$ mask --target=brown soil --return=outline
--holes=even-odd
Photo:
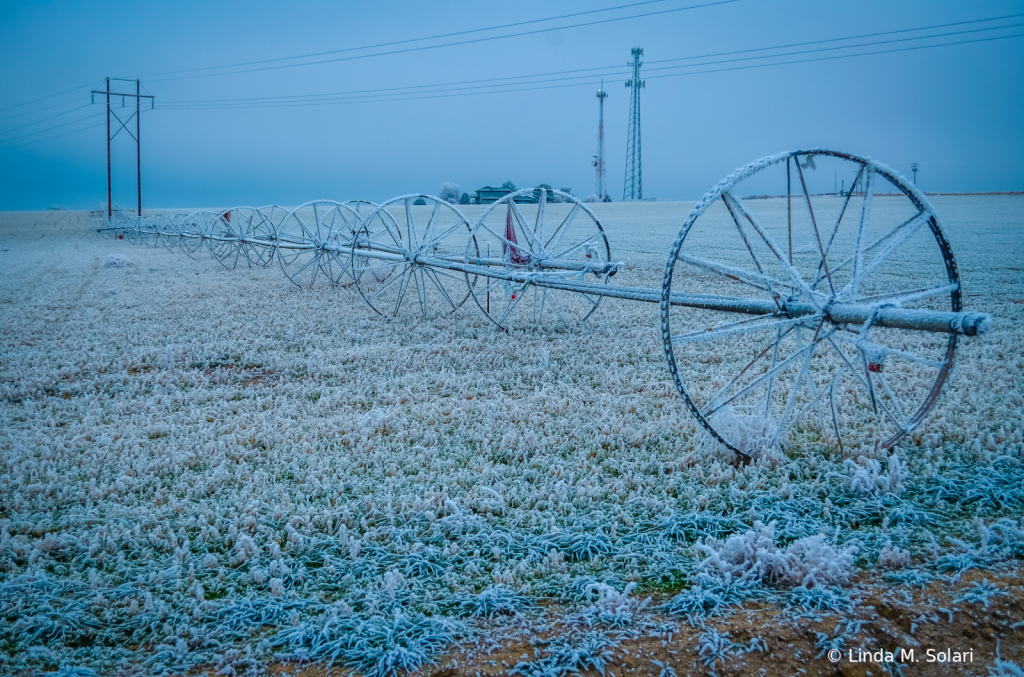
[[[850,649],[871,653],[881,650],[914,649],[915,663],[904,661],[891,674],[918,675],[985,675],[995,662],[998,643],[1001,660],[1024,664],[1024,563],[1014,562],[999,571],[970,571],[955,582],[934,581],[922,589],[888,585],[879,576],[861,577],[862,596],[854,614],[844,617],[826,612],[816,617],[778,608],[750,605],[731,614],[708,620],[707,625],[740,644],[757,637],[767,645],[767,652],[754,651],[708,667],[698,652],[700,631],[677,619],[653,613],[646,620],[676,625],[670,640],[647,636],[621,640],[606,670],[606,676],[660,675],[662,670],[654,661],[672,667],[678,675],[841,675],[845,677],[880,677],[891,672],[865,655],[863,662],[850,662]],[[426,677],[464,677],[509,675],[516,664],[538,655],[529,640],[538,621],[523,621],[518,627],[496,626],[492,633],[436,659],[436,664],[418,673]],[[833,637],[837,622],[854,619],[864,621],[861,631],[843,649],[842,658],[834,664],[815,645],[819,631]],[[990,600],[989,604],[953,601],[973,583],[987,579],[1006,593]],[[268,674],[322,677],[329,673],[322,665],[280,663],[269,666]],[[965,663],[929,662],[926,651],[962,651]],[[547,625],[557,629],[535,634],[547,640],[558,636],[561,625],[548,614]],[[916,622],[925,614],[933,619]],[[582,674],[600,675],[593,670]]]

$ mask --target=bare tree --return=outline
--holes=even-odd
[[[442,184],[438,197],[452,204],[458,204],[461,196],[461,190],[459,186],[454,183],[447,182]]]

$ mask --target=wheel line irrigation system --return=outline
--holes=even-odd
[[[195,255],[207,252],[226,267],[279,265],[291,282],[305,289],[319,283],[355,288],[376,313],[397,318],[411,305],[423,315],[453,312],[471,300],[498,327],[553,325],[572,327],[588,319],[606,297],[659,304],[664,351],[675,386],[702,427],[745,462],[776,451],[797,438],[825,445],[892,447],[914,429],[934,405],[952,368],[959,335],[977,336],[992,329],[991,315],[962,310],[959,272],[936,213],[924,195],[892,170],[870,159],[823,149],[784,152],[752,162],[721,181],[692,209],[670,251],[660,289],[610,284],[622,264],[613,260],[607,235],[591,208],[568,193],[542,188],[517,191],[490,205],[473,225],[455,205],[429,195],[405,195],[381,204],[319,200],[291,209],[272,206],[141,217],[116,215],[97,226],[101,233]],[[820,162],[831,162],[856,174],[850,192],[824,196],[808,191],[807,175]],[[785,169],[786,193],[762,202],[738,196],[747,187]],[[698,293],[721,286],[741,288],[747,295]],[[724,353],[715,370],[708,372],[708,352]],[[888,211],[902,215],[891,225],[878,225]],[[793,247],[794,234],[811,242],[803,249]],[[736,247],[704,245],[731,237]],[[757,204],[771,207],[759,215]]]

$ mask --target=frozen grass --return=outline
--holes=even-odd
[[[538,659],[519,663],[513,669],[513,673],[527,677],[562,677],[566,675],[584,672],[592,669],[603,675],[607,665],[613,657],[616,642],[605,634],[597,631],[578,635],[573,635],[555,640],[546,646],[544,651],[546,655]]]
[[[948,388],[927,423],[892,452],[785,447],[762,462],[739,468],[717,450],[701,448],[692,419],[671,387],[657,335],[654,306],[607,302],[580,331],[498,334],[468,310],[454,318],[378,320],[349,291],[292,290],[276,269],[223,271],[212,260],[90,237],[68,222],[23,223],[3,214],[4,275],[0,280],[0,457],[0,659],[3,670],[108,672],[133,664],[154,672],[181,672],[199,664],[248,675],[278,654],[388,675],[425,664],[477,624],[512,624],[542,598],[570,607],[581,628],[519,670],[561,675],[609,660],[616,632],[636,627],[649,589],[669,590],[668,610],[696,621],[753,598],[816,613],[852,604],[849,574],[884,563],[893,583],[907,586],[1024,556],[1023,402],[1019,391],[1024,362],[1024,291],[1019,274],[987,277],[991,254],[953,240],[972,305],[997,315],[997,329],[981,341],[962,341]],[[620,271],[617,284],[656,284],[663,260]],[[119,247],[136,265],[105,269],[104,259]],[[646,230],[626,258],[643,262]],[[1017,261],[1010,242],[998,254]]]

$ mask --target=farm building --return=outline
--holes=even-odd
[[[508,188],[500,187],[485,186],[475,192],[475,197],[474,202],[477,204],[492,204],[511,192]]]
[[[486,186],[475,191],[475,196],[473,200],[473,204],[490,204],[496,202],[513,191],[505,187],[498,187]],[[531,203],[536,202],[535,197],[528,195],[523,195],[515,198],[515,203]]]

